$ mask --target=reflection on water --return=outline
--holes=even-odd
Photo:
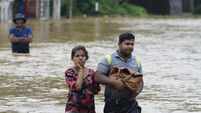
[[[113,18],[76,18],[72,20],[52,21],[46,21],[30,20],[27,24],[33,29],[34,35],[34,41],[31,46],[31,55],[17,54],[11,54],[10,44],[8,38],[8,34],[9,28],[14,25],[4,24],[0,24],[0,98],[0,112],[13,113],[59,113],[64,112],[66,96],[68,90],[65,82],[64,73],[65,69],[73,65],[70,59],[70,55],[72,47],[78,44],[82,44],[86,46],[89,52],[90,57],[86,65],[92,69],[96,69],[98,62],[101,58],[117,49],[117,45],[118,35],[123,32],[129,31],[134,33],[136,36],[135,51],[133,54],[141,61],[143,67],[145,86],[143,91],[138,97],[138,101],[143,109],[143,113],[199,113],[201,110],[201,81],[200,77],[201,73],[200,69],[201,67],[201,19],[196,19],[192,18],[184,19],[180,18],[176,19],[159,19]],[[104,102],[103,91],[98,95],[96,97],[96,105],[97,113],[102,113]]]

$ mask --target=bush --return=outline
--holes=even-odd
[[[100,3],[99,7],[100,11],[99,9],[99,14],[109,14],[107,15],[112,14],[119,14],[123,15],[127,14],[126,10],[120,6],[119,1],[117,0],[101,0]]]
[[[201,3],[200,5],[196,5],[194,9],[194,13],[199,14],[201,14]]]
[[[97,12],[101,15],[117,15],[115,14],[125,15],[140,16],[147,15],[147,13],[145,9],[141,7],[135,5],[131,5],[126,2],[123,0],[99,0],[99,12]],[[74,15],[79,15],[83,14],[94,15],[96,14],[95,8],[95,4],[96,0],[72,0],[73,4],[72,8],[73,14]],[[67,11],[67,0],[61,0],[61,15],[64,16],[66,15]],[[53,0],[50,0],[50,11],[52,14],[53,6]]]
[[[126,11],[127,11],[128,15],[137,16],[143,16],[147,15],[147,13],[146,9],[135,5],[131,5],[127,3],[123,3],[122,6]]]

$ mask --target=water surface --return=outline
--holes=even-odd
[[[109,54],[118,49],[117,43],[119,34],[123,32],[130,32],[134,33],[136,37],[135,44],[135,48],[133,55],[137,57],[142,64],[143,69],[145,86],[142,92],[137,98],[138,101],[142,108],[142,113],[200,113],[201,111],[201,57],[201,19],[195,18],[168,18],[164,19],[132,18],[103,18],[76,18],[72,20],[50,21],[29,20],[27,24],[32,28],[34,35],[34,41],[31,45],[30,55],[18,54],[11,54],[10,44],[8,38],[8,34],[9,28],[15,26],[12,24],[0,24],[0,112],[4,113],[63,113],[65,108],[66,96],[68,88],[65,82],[64,74],[64,70],[74,65],[70,58],[71,49],[76,45],[81,44],[85,46],[89,52],[90,57],[86,65],[95,70],[99,61],[106,55]],[[96,107],[97,113],[102,113],[104,103],[103,90],[96,97]]]

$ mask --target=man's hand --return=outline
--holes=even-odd
[[[19,43],[25,40],[25,37],[18,38],[17,39],[13,33],[10,37],[9,37],[11,42],[15,43]]]
[[[32,42],[33,38],[33,36],[32,35],[28,35],[25,39],[20,42],[24,43],[28,43],[27,44]]]
[[[126,88],[124,84],[121,80],[115,80],[111,79],[112,85],[111,83],[111,87],[117,90],[122,90]]]
[[[16,43],[20,43],[22,42],[27,38],[25,37],[16,38],[14,34],[12,34],[12,36],[11,34],[9,38],[11,42]]]
[[[10,41],[14,43],[28,43],[32,42],[33,37],[34,36],[30,35],[27,37],[18,37],[18,38],[13,34],[12,33],[9,37]]]
[[[97,70],[95,74],[95,81],[102,84],[108,85],[112,88],[119,90],[121,90],[125,89],[125,87],[124,83],[120,80],[115,80],[108,77],[106,75],[104,72]]]

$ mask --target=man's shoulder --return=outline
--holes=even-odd
[[[111,54],[109,55],[113,58],[116,57],[118,55],[116,50],[115,52],[114,52]]]
[[[25,29],[24,29],[27,34],[28,32],[28,35],[33,35],[32,29],[28,26],[25,26]]]
[[[25,26],[25,29],[28,30],[32,30],[29,26]]]
[[[16,30],[16,27],[12,27],[11,29],[10,27],[10,31]]]
[[[108,54],[103,57],[101,61],[107,61],[108,59],[109,56],[109,59],[111,59],[115,57],[116,56],[116,52],[111,53],[113,54]]]
[[[131,54],[131,59],[134,60],[136,60],[136,57],[132,55]]]

